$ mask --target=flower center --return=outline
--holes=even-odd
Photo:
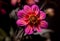
[[[33,15],[32,14],[29,18],[30,23],[34,25],[38,22],[38,18],[35,16]]]

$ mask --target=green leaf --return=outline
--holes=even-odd
[[[2,40],[7,36],[6,32],[2,29],[0,27],[0,41],[4,41]]]

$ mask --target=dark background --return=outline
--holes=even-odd
[[[60,34],[59,33],[60,33],[60,29],[59,29],[60,28],[60,24],[59,23],[60,20],[59,19],[60,19],[60,17],[59,17],[60,15],[59,14],[60,14],[60,9],[59,8],[60,8],[60,1],[59,0],[55,0],[53,1],[53,0],[50,0],[48,3],[42,10],[44,10],[44,9],[51,7],[51,8],[54,8],[55,11],[55,16],[53,17],[53,19],[51,19],[52,21],[51,21],[51,25],[53,26],[49,27],[49,29],[51,29],[55,31],[52,38],[53,41],[59,41]],[[13,20],[13,22],[10,21],[9,14],[11,12],[11,10],[13,10],[14,9],[17,8],[17,5],[15,7],[10,4],[10,0],[2,0],[3,1],[2,6],[0,8],[4,8],[6,10],[7,13],[6,14],[3,14],[0,12],[0,27],[5,30],[4,31],[6,31],[6,33],[9,33],[10,27],[12,25],[13,27],[15,27],[14,29],[16,29],[16,27],[15,27],[15,23],[14,23],[15,20]],[[44,3],[44,0],[40,0],[40,2],[37,4],[40,6]],[[56,4],[55,6],[54,3],[50,3],[50,1],[55,2]],[[25,3],[24,3],[24,0],[22,2],[21,4],[24,5]],[[6,2],[4,3],[4,2]],[[6,3],[6,4],[5,4]],[[9,35],[9,34],[8,34]]]

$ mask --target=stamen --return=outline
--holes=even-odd
[[[35,25],[38,21],[38,17],[34,16],[35,15],[30,15],[29,20],[31,24]]]

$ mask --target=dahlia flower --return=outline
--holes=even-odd
[[[18,18],[17,22],[16,22],[18,26],[25,26],[25,30],[24,30],[26,34],[32,34],[36,31],[37,32],[42,32],[42,28],[43,29],[47,28],[48,24],[45,20],[46,16],[46,14],[42,11],[40,11],[38,6],[36,5],[32,5],[31,7],[27,5],[25,5],[22,10],[19,10],[17,14]]]

